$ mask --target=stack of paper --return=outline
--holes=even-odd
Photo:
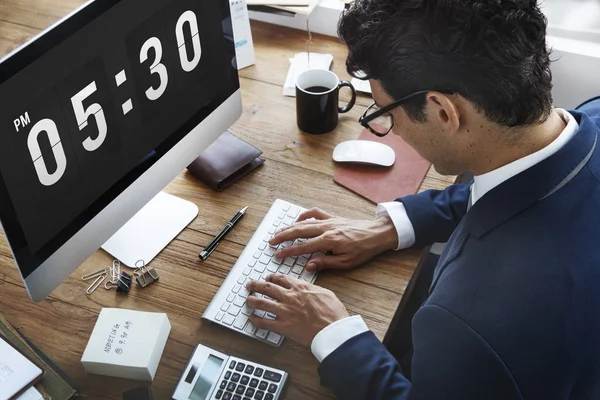
[[[297,53],[293,59],[290,59],[290,66],[283,88],[283,95],[286,96],[295,97],[295,87],[298,76],[302,73],[310,69],[320,69],[329,70],[334,57],[330,54],[314,53],[311,52],[310,55],[304,51],[303,53]]]

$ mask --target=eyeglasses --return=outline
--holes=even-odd
[[[359,122],[363,127],[367,128],[370,132],[379,137],[384,137],[391,131],[394,125],[393,117],[389,112],[403,103],[419,95],[425,94],[435,90],[421,90],[404,97],[386,106],[380,108],[375,102],[365,110],[364,114],[359,118]],[[446,94],[454,94],[454,90],[450,89],[436,90],[436,91]]]

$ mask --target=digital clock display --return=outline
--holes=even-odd
[[[50,250],[57,245],[56,237],[66,230],[76,228],[78,217],[82,225],[121,192],[114,187],[135,180],[142,161],[150,162],[163,154],[188,132],[181,126],[190,120],[196,125],[239,87],[233,61],[233,44],[229,43],[223,33],[224,19],[229,16],[229,10],[221,10],[219,0],[125,0],[103,2],[112,6],[99,16],[95,15],[75,33],[52,45],[51,49],[21,70],[7,78],[0,66],[0,169],[4,186],[17,217],[22,236],[30,254]],[[78,18],[89,16],[96,5],[92,3],[78,14]],[[50,33],[60,35],[60,26]],[[38,45],[44,45],[44,38],[40,38]]]

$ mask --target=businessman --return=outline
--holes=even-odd
[[[334,217],[316,208],[303,214],[298,223],[276,234],[270,244],[308,237],[299,245],[278,249],[278,258],[321,251],[328,254],[310,261],[307,268],[354,268],[383,251],[447,242],[434,274],[429,296],[412,320],[413,354],[410,380],[358,315],[351,317],[332,292],[282,275],[272,275],[267,282],[250,282],[250,305],[277,315],[275,321],[253,317],[252,324],[279,332],[311,348],[320,365],[322,383],[331,387],[339,399],[600,399],[600,143],[600,100],[591,100],[573,112],[552,107],[549,55],[545,40],[546,20],[533,0],[356,0],[340,21],[339,34],[349,48],[347,66],[350,73],[364,72],[370,80],[375,102],[359,121],[376,135],[398,134],[443,174],[473,173],[476,177],[471,185],[454,185],[442,191],[429,191],[379,205],[374,221],[357,221]]]

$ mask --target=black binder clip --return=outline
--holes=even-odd
[[[121,273],[118,280],[117,287],[117,292],[129,292],[129,291],[131,287],[132,280],[132,276],[128,274],[125,272],[121,272]]]

